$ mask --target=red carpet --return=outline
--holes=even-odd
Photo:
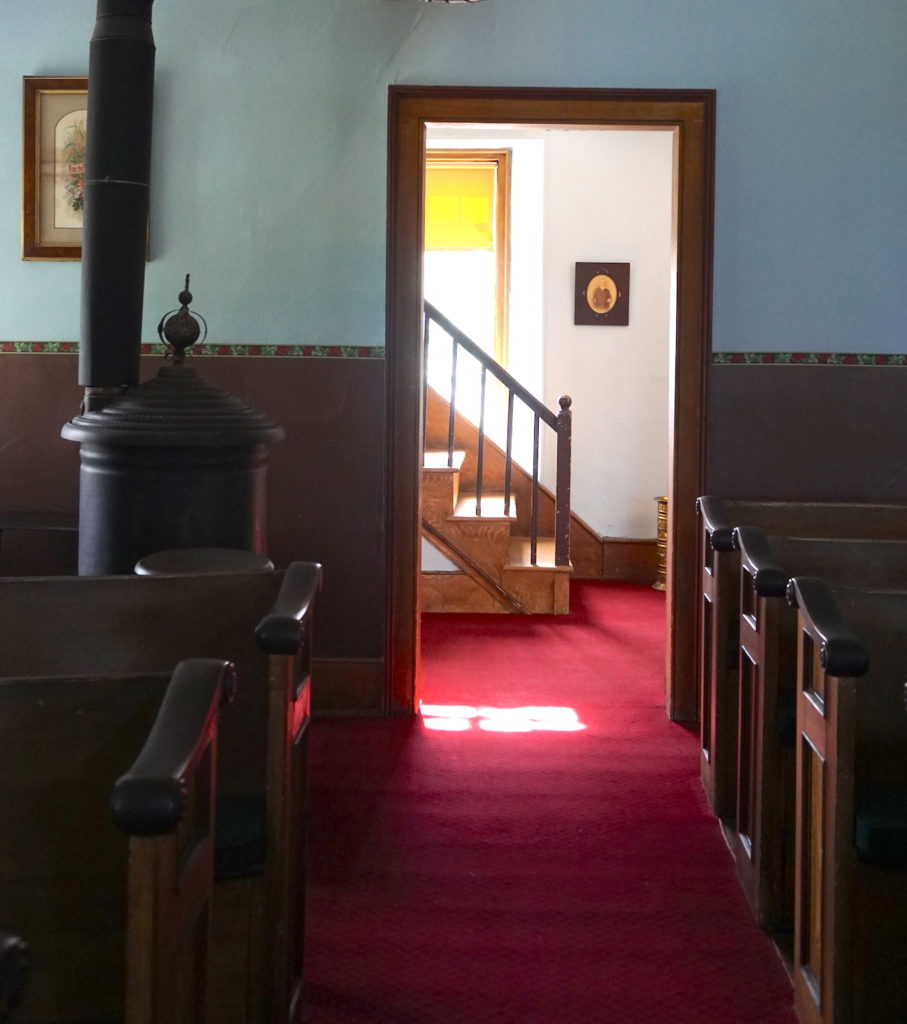
[[[423,702],[437,713],[422,720],[318,720],[313,724],[311,861],[308,912],[306,1021],[310,1024],[785,1024],[795,1021],[789,981],[773,946],[754,924],[735,878],[732,861],[699,786],[697,738],[664,717],[664,597],[649,588],[615,584],[574,583],[571,616],[426,616],[423,625]]]

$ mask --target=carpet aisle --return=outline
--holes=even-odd
[[[734,875],[733,863],[699,785],[697,737],[664,717],[664,597],[655,590],[623,584],[573,583],[571,616],[424,616],[422,720],[315,720],[312,733],[312,797],[306,967],[306,1024],[789,1024],[796,1021],[788,977],[770,942],[754,924]]]

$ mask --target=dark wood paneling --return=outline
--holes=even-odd
[[[17,354],[0,356],[0,496],[3,510],[36,510],[76,512],[78,507],[79,447],[60,438],[60,429],[67,420],[78,414],[82,391],[76,384],[78,357],[74,355],[38,355]]]
[[[811,366],[713,365],[710,384],[708,492],[737,499],[907,502],[907,454],[903,443],[905,410],[907,406],[907,368],[827,365]]]
[[[324,567],[324,584],[319,600],[316,642],[319,658],[382,657],[384,645],[385,566],[383,504],[384,470],[384,362],[377,359],[311,359],[222,357],[196,361],[195,366],[204,377],[271,416],[286,429],[286,439],[270,448],[268,471],[268,551],[277,566],[294,559],[320,561]],[[142,377],[149,376],[156,361],[148,359]]]
[[[383,659],[316,659],[313,668],[313,711],[320,715],[382,715],[385,709],[385,675]]]
[[[286,440],[270,448],[268,471],[268,550],[275,563],[282,566],[292,559],[315,560],[324,564],[324,585],[320,600],[316,640],[319,658],[381,659],[384,643],[385,570],[383,513],[384,459],[384,363],[381,359],[204,357],[195,360],[195,368],[207,379],[270,415],[286,429]],[[0,477],[3,509],[78,510],[79,447],[59,437],[61,425],[78,413],[82,390],[76,386],[77,355],[4,354],[0,379]],[[160,357],[142,359],[142,379],[152,377],[160,363]]]

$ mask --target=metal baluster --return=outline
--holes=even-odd
[[[513,390],[508,390],[508,407],[506,441],[504,496],[504,514],[510,516],[512,470],[512,445],[513,423],[514,395]]]
[[[449,410],[448,441],[448,453],[447,464],[448,468],[452,468],[453,464],[454,437],[455,433],[456,401],[457,367],[458,343],[456,337],[452,337],[451,380]]]
[[[513,399],[518,396],[534,416],[533,461],[530,538],[530,562],[535,566],[538,561],[538,545],[540,426],[542,420],[557,433],[555,537],[555,565],[569,565],[570,523],[570,396],[561,397],[559,414],[552,413],[473,341],[429,304],[425,303],[425,334],[429,331],[428,321],[437,325],[452,338],[450,411],[448,440],[448,467],[452,468],[455,437],[458,350],[462,348],[481,364],[481,401],[477,477],[476,512],[480,515],[483,483],[485,429],[484,425],[487,376],[488,371],[508,389],[508,418],[505,463],[505,511],[508,516],[513,503],[512,487]],[[426,337],[426,363],[428,356],[428,342]],[[425,414],[423,410],[423,431],[425,427]]]
[[[481,369],[480,386],[480,406],[477,463],[476,502],[476,516],[481,516],[481,507],[483,484],[484,451],[485,439],[485,402],[487,373],[484,364]]]
[[[538,521],[539,460],[539,442],[540,420],[538,412],[534,416],[533,447],[533,467],[531,501],[530,559],[531,565],[537,565]]]

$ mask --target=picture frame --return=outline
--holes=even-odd
[[[81,259],[85,147],[88,77],[47,77],[25,76],[23,80],[23,167],[22,260],[76,261]]]
[[[629,326],[630,263],[618,262],[576,262],[575,267],[575,292],[574,325]]]

